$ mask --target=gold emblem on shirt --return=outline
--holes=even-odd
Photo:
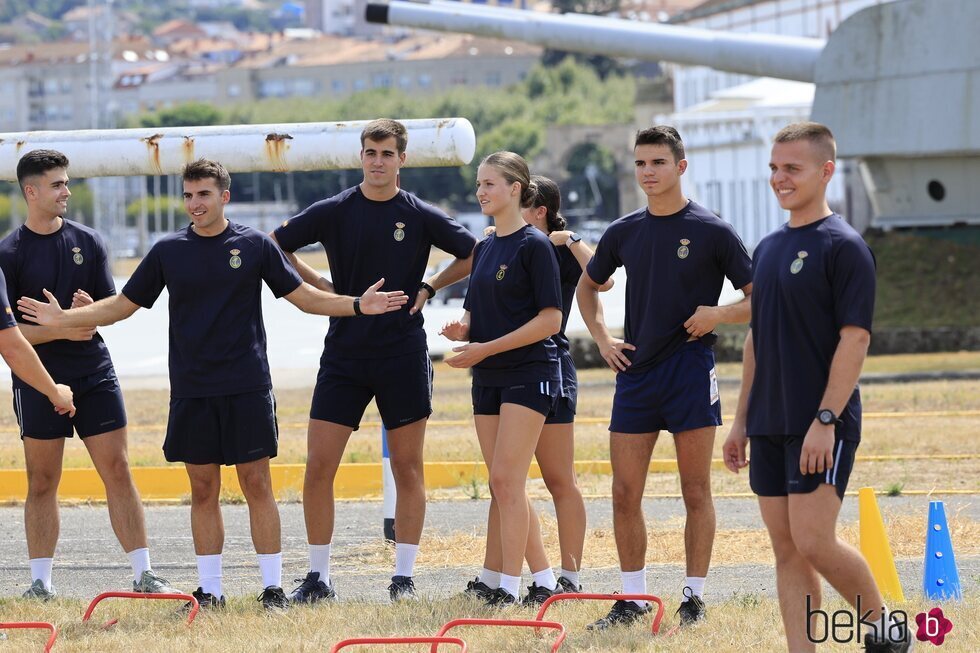
[[[503,280],[508,266],[505,264],[501,264],[499,269],[495,276],[498,281],[502,281]]]
[[[690,245],[691,241],[685,238],[680,240],[680,246],[677,251],[678,258],[682,259],[686,259],[689,255],[690,251],[688,245]]]
[[[396,228],[393,234],[394,241],[400,242],[404,240],[405,236],[405,230],[404,232],[405,223],[401,222],[396,222],[395,225]]]
[[[242,252],[238,249],[233,249],[229,251],[232,256],[229,261],[230,268],[237,269],[242,266],[242,260],[238,255]]]
[[[81,251],[79,247],[72,248],[73,256],[73,260],[76,265],[80,265],[84,262],[84,258],[80,252]]]
[[[799,251],[798,256],[791,264],[790,268],[790,272],[795,275],[801,271],[803,267],[804,263],[804,259],[808,256],[808,252],[804,251]]]

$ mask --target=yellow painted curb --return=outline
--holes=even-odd
[[[149,501],[179,501],[190,497],[189,481],[182,465],[157,467],[133,467],[132,475],[143,499]],[[334,485],[335,497],[341,499],[364,498],[383,494],[382,463],[347,463],[340,466]],[[424,471],[427,489],[454,488],[487,481],[487,471],[483,462],[426,462]],[[93,468],[71,468],[63,470],[58,497],[65,500],[105,500],[104,486]],[[301,498],[305,464],[278,464],[271,466],[273,488],[280,501]],[[19,469],[0,469],[0,501],[23,501],[27,492],[26,471]],[[967,460],[980,458],[979,454],[951,454],[947,455],[910,455],[858,456],[857,461],[932,460]],[[577,475],[611,475],[610,461],[576,461],[575,466]],[[221,467],[224,495],[242,495],[234,467]],[[653,459],[649,467],[650,473],[674,473],[678,469],[674,459]],[[537,462],[531,464],[530,478],[542,478]],[[724,465],[721,460],[713,460],[711,469],[723,471]]]

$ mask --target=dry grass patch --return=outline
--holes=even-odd
[[[202,650],[212,653],[325,651],[342,638],[358,636],[433,635],[444,622],[462,616],[533,618],[533,611],[521,608],[493,614],[477,604],[446,600],[395,606],[350,602],[312,608],[296,608],[284,613],[264,614],[253,599],[232,599],[223,614],[202,615],[188,628],[166,603],[117,602],[100,605],[92,624],[81,624],[80,617],[86,605],[79,601],[62,601],[41,605],[20,600],[0,600],[0,620],[47,620],[57,624],[61,631],[55,649],[83,653],[119,653],[138,650],[144,653]],[[785,650],[776,601],[758,594],[743,594],[710,607],[709,621],[666,638],[651,638],[648,625],[598,634],[586,633],[584,626],[608,610],[606,603],[563,604],[549,611],[548,617],[563,622],[569,634],[561,651],[615,653],[637,651],[661,651],[668,652],[749,650],[768,653]],[[539,639],[526,629],[469,627],[452,631],[467,641],[472,652],[520,653],[549,651],[553,638],[546,630]],[[943,604],[944,613],[955,624],[941,651],[962,653],[980,650],[980,631],[973,627],[980,615],[975,596],[962,602]],[[0,647],[5,652],[37,651],[41,633],[13,631]],[[934,605],[916,598],[896,608],[913,615]],[[364,651],[422,652],[428,647],[353,648]],[[120,618],[120,623],[106,632],[97,625],[111,616]],[[854,643],[820,647],[827,651],[855,651]],[[827,610],[845,609],[841,601],[828,601]],[[667,603],[666,623],[670,621],[675,605]]]

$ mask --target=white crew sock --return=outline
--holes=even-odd
[[[331,544],[319,545],[309,544],[310,571],[319,572],[319,580],[330,586],[330,566]]]
[[[686,577],[684,586],[690,588],[693,595],[699,598],[703,598],[704,588],[706,577]],[[688,601],[682,590],[682,597],[683,595],[682,603]]]
[[[646,575],[646,567],[639,570],[627,572],[621,571],[622,586],[624,594],[647,594]],[[647,606],[647,601],[638,600],[633,602],[642,607]]]
[[[556,589],[557,585],[556,579],[552,569],[551,568],[547,568],[541,571],[532,573],[532,581],[540,587],[544,587],[550,590]]]
[[[134,581],[139,582],[143,572],[151,570],[149,551],[147,547],[132,550],[127,553],[128,558],[133,571]]]
[[[35,558],[29,560],[32,582],[36,580],[41,580],[48,591],[52,590],[52,581],[51,581],[53,565],[53,558]]]
[[[264,589],[271,586],[281,587],[282,583],[282,554],[279,552],[271,554],[257,554],[258,561]]]
[[[414,573],[414,567],[419,548],[419,545],[395,542],[395,563],[394,576],[399,576],[412,577]]]
[[[197,565],[198,569],[200,586],[203,592],[210,594],[220,599],[223,594],[222,587],[222,554],[214,554],[212,555],[201,555],[197,556]]]
[[[580,571],[572,571],[561,568],[560,571],[559,576],[564,577],[573,583],[576,587],[580,586]]]
[[[521,576],[511,576],[501,573],[500,576],[500,587],[516,598],[519,594],[519,589],[521,580]]]
[[[483,568],[479,576],[479,581],[485,584],[492,589],[497,589],[500,585],[501,573],[485,568]]]

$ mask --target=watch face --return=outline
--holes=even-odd
[[[818,419],[822,424],[827,425],[833,424],[835,421],[835,417],[832,411],[825,409],[818,412]]]

